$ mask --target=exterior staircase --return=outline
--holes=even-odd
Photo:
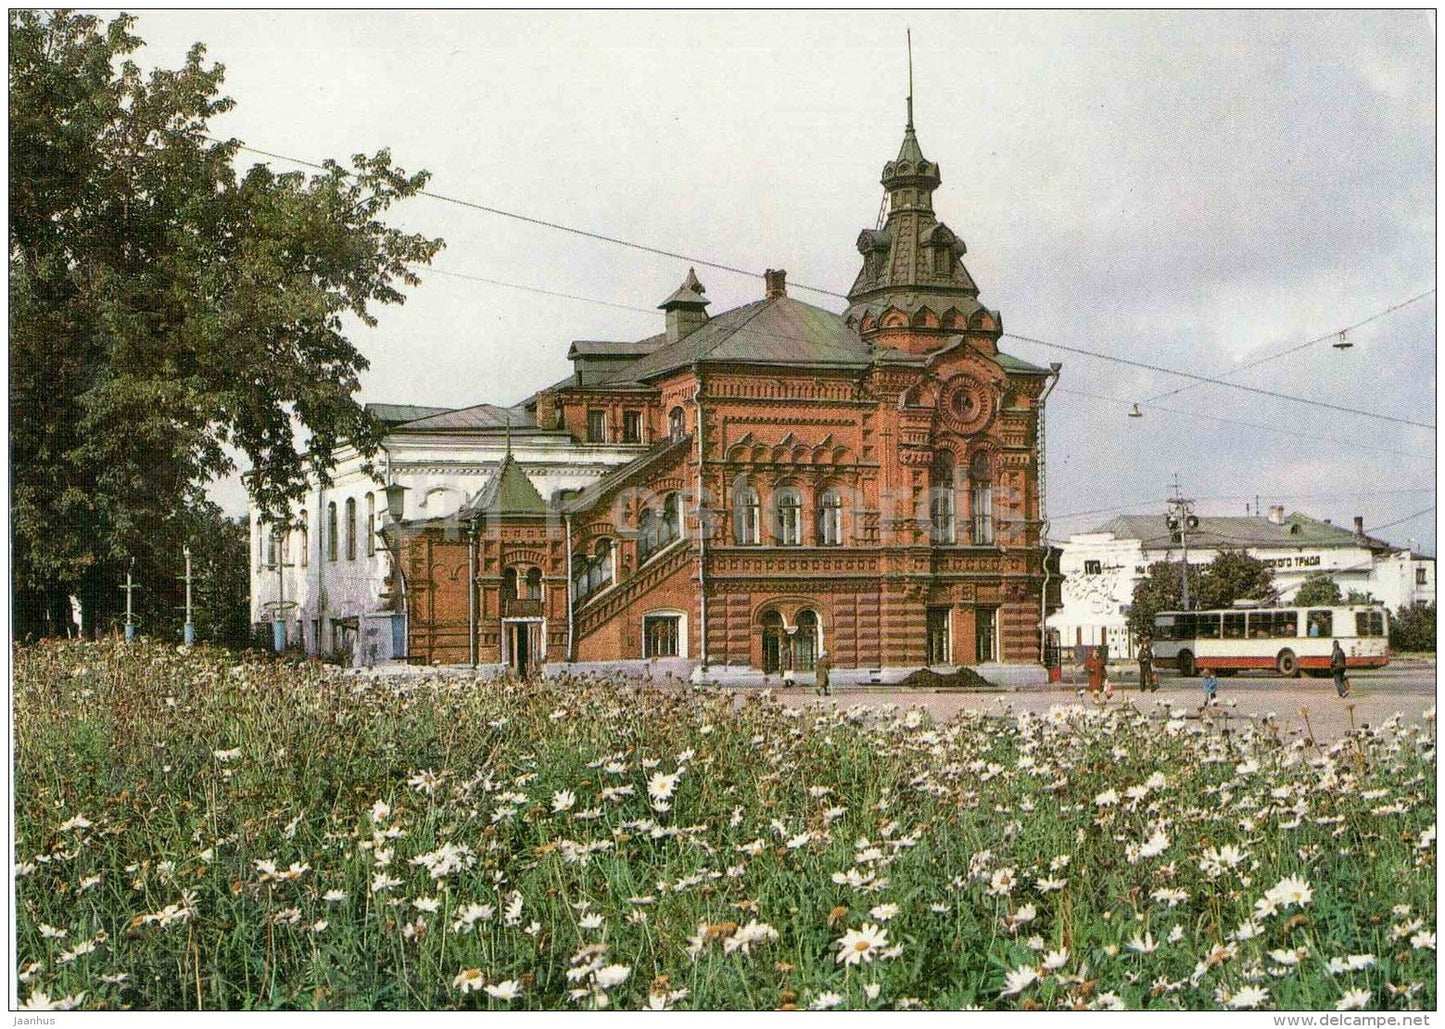
[[[585,599],[574,613],[574,629],[577,641],[583,639],[689,563],[694,558],[691,540],[685,538],[674,541],[641,566],[631,577]]]

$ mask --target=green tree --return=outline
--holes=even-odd
[[[1183,600],[1180,563],[1164,561],[1152,563],[1143,578],[1135,584],[1127,620],[1128,630],[1137,638],[1153,635],[1154,617],[1161,611],[1183,609]],[[1202,568],[1197,565],[1189,565],[1188,572],[1191,598],[1198,596],[1202,585]]]
[[[1223,608],[1231,606],[1236,600],[1250,600],[1265,601],[1273,599],[1277,595],[1274,586],[1272,570],[1261,561],[1239,550],[1220,551],[1204,570],[1202,586],[1193,603],[1196,608]]]
[[[1398,652],[1423,652],[1434,653],[1436,649],[1436,606],[1432,603],[1401,608],[1390,616],[1391,649]]]
[[[169,576],[204,504],[204,484],[233,470],[232,450],[248,458],[247,486],[255,502],[275,520],[304,492],[309,471],[329,479],[325,456],[344,441],[373,454],[378,430],[354,398],[366,361],[346,335],[350,319],[374,325],[373,305],[403,302],[400,287],[420,282],[411,268],[432,259],[442,242],[401,232],[380,221],[392,204],[421,190],[429,176],[393,168],[388,152],[353,157],[350,171],[329,159],[316,174],[277,173],[260,164],[239,176],[233,164],[240,144],[210,138],[208,120],[233,106],[219,91],[224,72],[195,45],[181,68],[143,75],[130,56],[141,44],[127,15],[105,24],[90,16],[22,10],[10,12],[10,407],[15,634],[63,632],[72,593],[80,596],[92,629],[108,622],[123,604],[123,572],[133,559],[143,580],[154,585]]]
[[[1240,551],[1222,551],[1207,565],[1189,565],[1190,607],[1194,609],[1230,607],[1236,599],[1268,600],[1275,596],[1272,571],[1262,562]],[[1184,608],[1179,562],[1156,562],[1151,564],[1145,576],[1136,583],[1127,619],[1128,628],[1136,637],[1152,635],[1154,618],[1159,611],[1179,610]]]
[[[1300,606],[1327,606],[1340,604],[1343,600],[1339,586],[1329,573],[1313,573],[1306,578],[1294,596],[1294,603]]]

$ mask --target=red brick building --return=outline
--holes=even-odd
[[[841,316],[789,297],[784,271],[768,272],[762,299],[709,317],[704,288],[692,273],[663,304],[665,332],[636,342],[578,341],[571,346],[574,375],[536,394],[526,405],[534,431],[564,433],[583,458],[591,446],[636,444],[639,454],[586,487],[543,497],[510,455],[480,494],[453,519],[394,523],[386,531],[401,555],[410,660],[514,665],[680,658],[718,672],[809,670],[824,649],[837,669],[907,669],[926,665],[1039,664],[1044,579],[1040,516],[1042,403],[1054,373],[1000,353],[1001,316],[985,307],[963,262],[964,244],[933,212],[940,171],[920,150],[910,116],[901,149],[882,171],[889,202],[886,222],[856,239],[863,263]]]

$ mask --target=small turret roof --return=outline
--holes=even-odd
[[[687,306],[705,307],[711,303],[703,295],[705,288],[696,277],[694,269],[690,268],[686,278],[676,291],[659,305],[660,309],[666,310],[672,307]]]
[[[497,472],[483,489],[471,507],[470,512],[493,516],[520,516],[529,517],[544,516],[547,512],[546,502],[509,452],[504,458]]]

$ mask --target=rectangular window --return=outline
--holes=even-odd
[[[656,615],[644,617],[644,658],[662,657],[677,657],[678,653],[680,616],[670,615]]]
[[[638,411],[625,411],[623,415],[623,442],[633,444],[642,443],[642,413]]]
[[[1086,560],[1084,563],[1084,574],[1089,575],[1097,575],[1102,573],[1102,565],[1101,560]]]
[[[605,442],[606,418],[606,411],[593,409],[587,411],[587,442],[598,443]]]
[[[376,551],[376,540],[375,529],[376,507],[375,493],[368,493],[366,500],[366,521],[364,529],[366,540],[366,556],[374,556]]]
[[[991,545],[994,541],[993,504],[991,483],[985,482],[974,485],[972,493],[973,534],[975,545]]]
[[[1291,611],[1279,611],[1277,615],[1275,636],[1282,638],[1293,638],[1299,636],[1297,612]]]
[[[1246,637],[1246,615],[1242,612],[1229,612],[1223,614],[1222,634],[1224,639],[1242,639]]]
[[[356,532],[357,528],[356,515],[356,503],[354,498],[349,498],[346,502],[346,560],[356,560]]]
[[[1355,615],[1356,635],[1360,637],[1381,637],[1385,635],[1385,624],[1383,612],[1378,611],[1357,611]]]
[[[327,507],[326,536],[327,560],[334,563],[338,560],[338,523],[337,510],[335,502],[330,502]]]
[[[1216,639],[1220,638],[1221,627],[1220,614],[1200,614],[1196,616],[1196,633],[1198,639]]]
[[[1312,610],[1308,613],[1306,622],[1307,628],[1307,635],[1311,637],[1330,638],[1333,634],[1333,612],[1329,610]]]
[[[1416,567],[1416,584],[1420,586],[1428,585],[1427,576],[1427,569],[1424,567]]]
[[[928,607],[926,615],[928,661],[929,665],[951,665],[950,628],[951,607]]]
[[[265,565],[269,568],[274,568],[277,563],[277,535],[274,530],[268,528],[265,533]]]

